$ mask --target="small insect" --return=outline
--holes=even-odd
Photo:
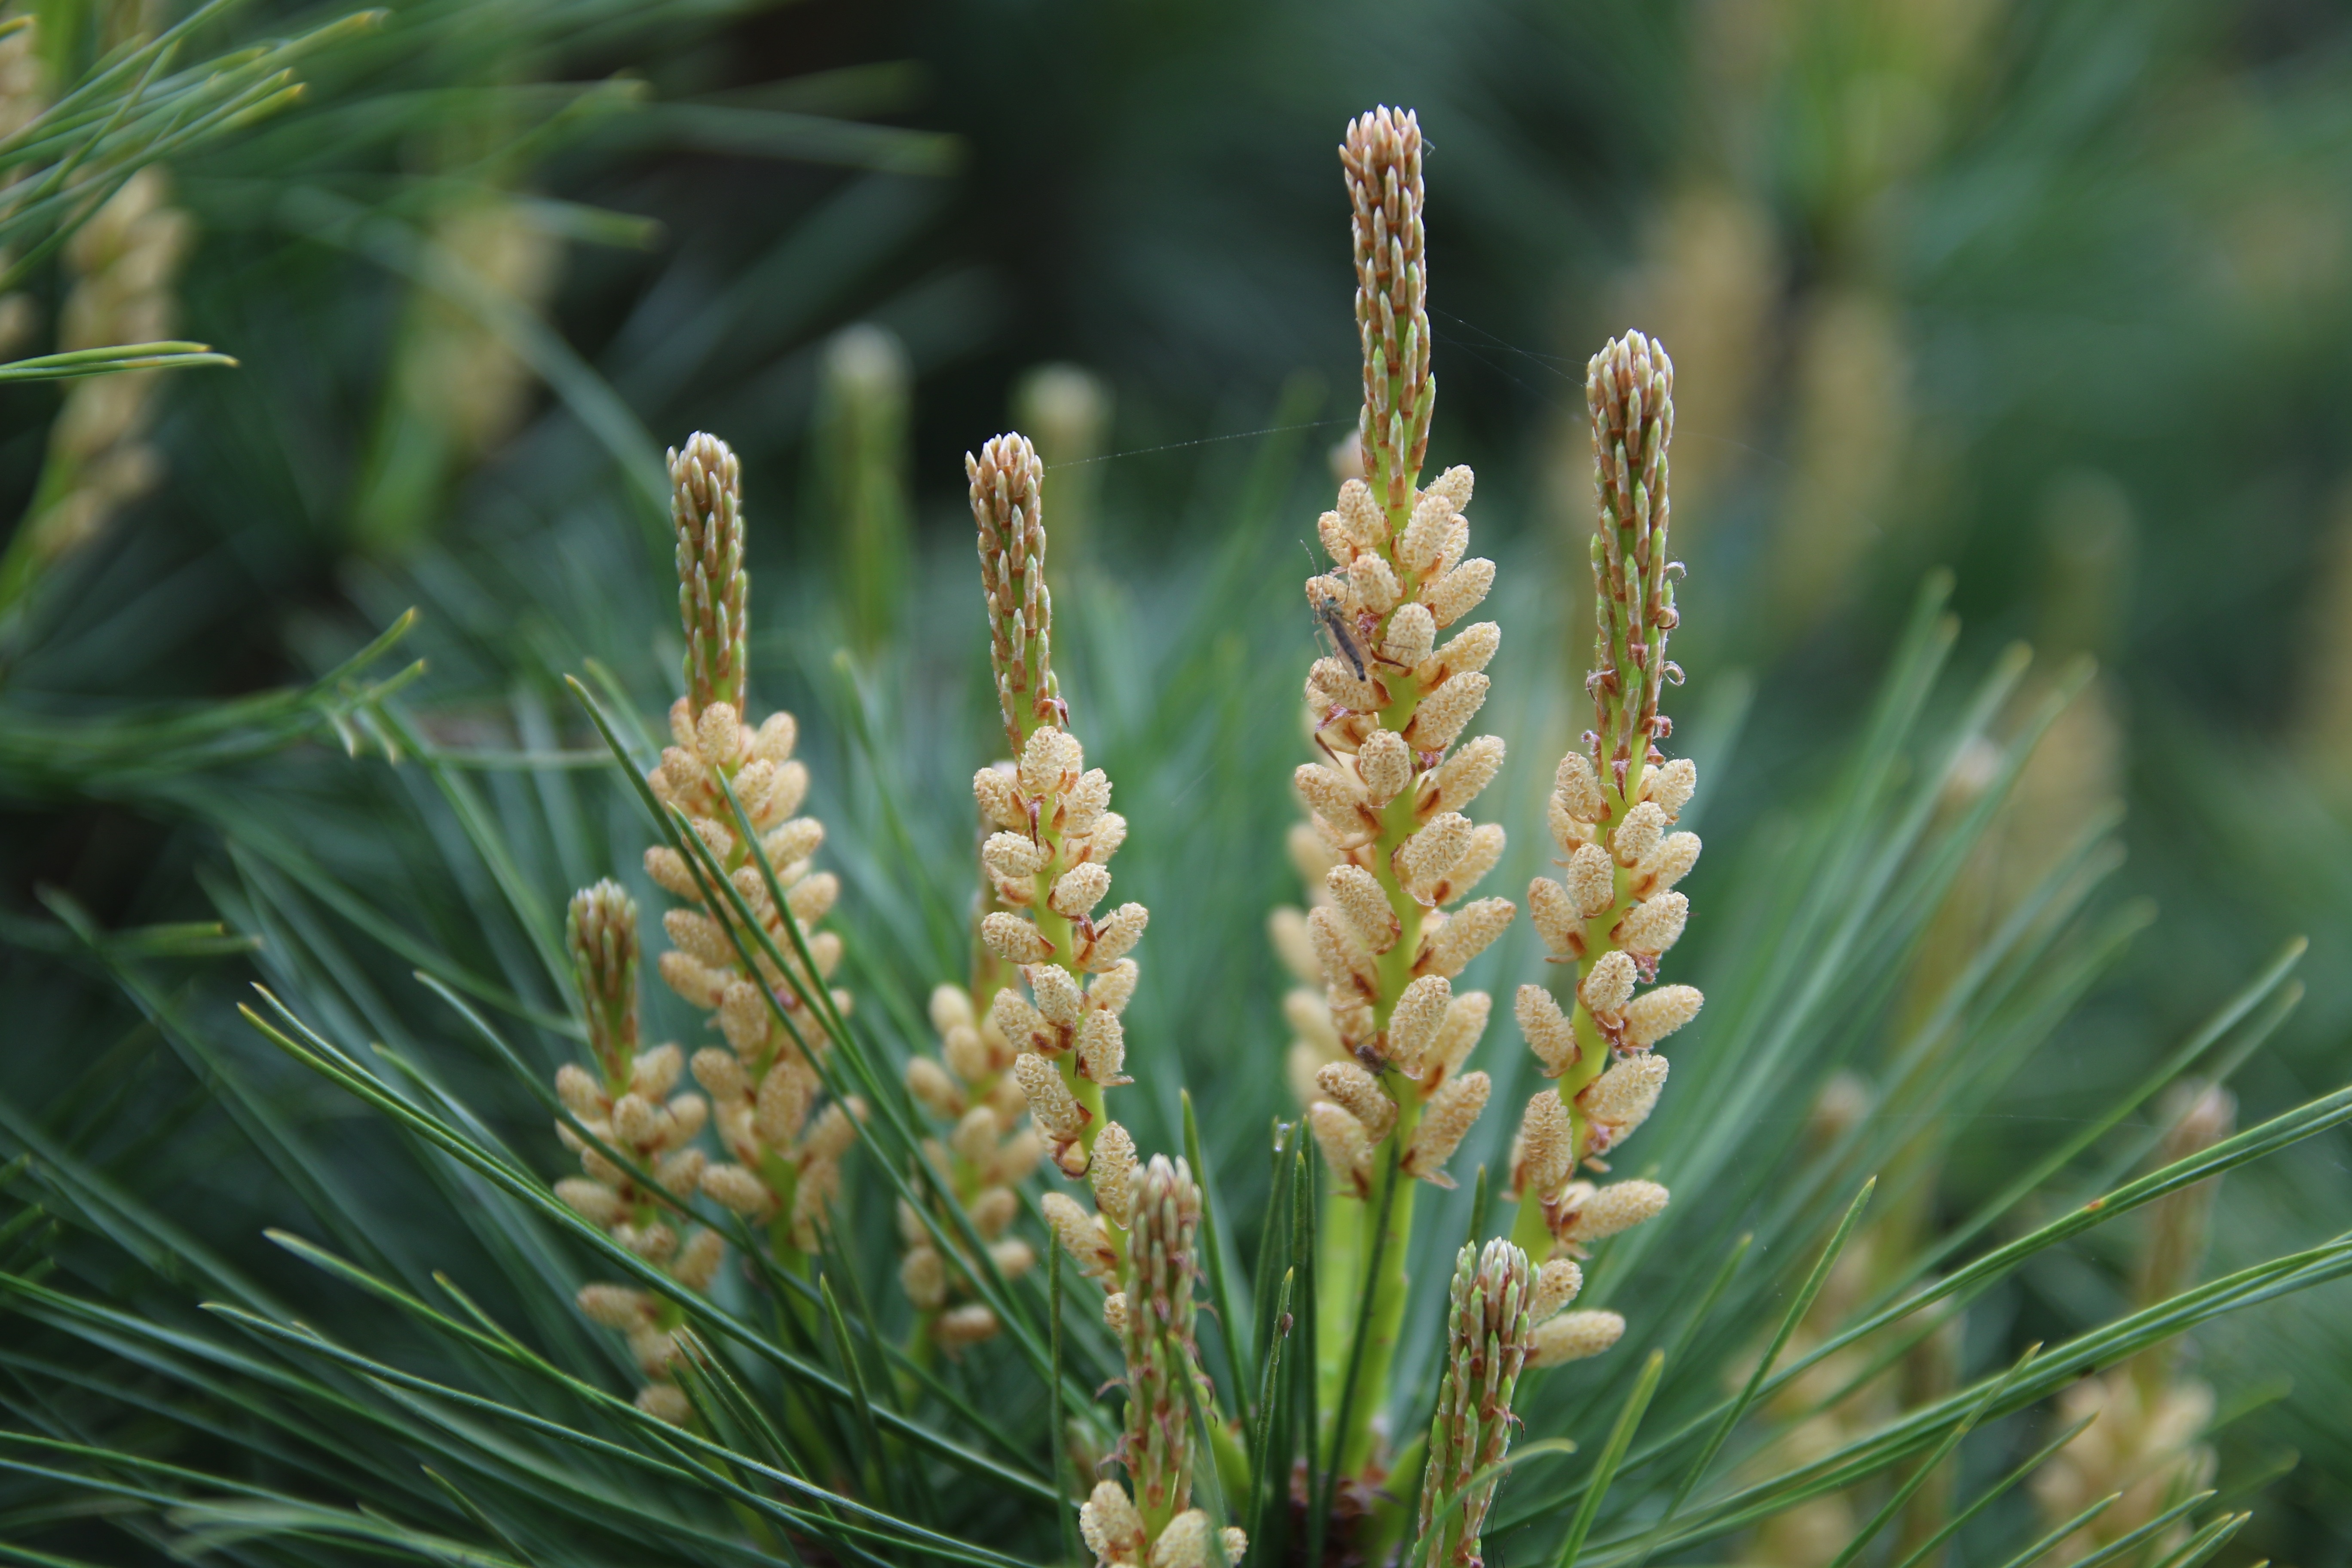
[[[1309,579],[1306,589],[1309,604],[1318,621],[1321,632],[1328,637],[1335,655],[1346,662],[1359,680],[1369,679],[1369,664],[1356,627],[1350,625],[1341,596],[1327,578],[1319,576]]]

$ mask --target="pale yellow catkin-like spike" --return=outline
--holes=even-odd
[[[1149,922],[1149,910],[1140,903],[1131,902],[1121,905],[1096,927],[1093,938],[1080,940],[1079,966],[1089,973],[1104,973],[1117,965],[1142,937]]]
[[[1090,1117],[1088,1113],[1076,1100],[1052,1063],[1034,1053],[1024,1051],[1015,1061],[1013,1071],[1029,1103],[1032,1115],[1040,1128],[1058,1142],[1076,1140]]]
[[[1581,1058],[1571,1022],[1548,991],[1539,985],[1523,984],[1516,995],[1515,1016],[1527,1043],[1542,1064],[1547,1077],[1558,1078]],[[1558,1096],[1548,1090],[1544,1093],[1557,1103]]]
[[[950,1308],[940,1314],[932,1322],[931,1334],[945,1348],[955,1350],[991,1339],[1000,1331],[1001,1325],[992,1310],[983,1303],[971,1302]]]
[[[1436,625],[1441,628],[1447,627],[1483,601],[1492,587],[1496,569],[1493,561],[1479,558],[1465,561],[1450,572],[1428,591],[1425,599]]]
[[[1430,1100],[1402,1163],[1405,1173],[1445,1188],[1456,1184],[1442,1169],[1484,1109],[1491,1089],[1491,1081],[1485,1072],[1472,1072],[1448,1080]]]
[[[1529,1366],[1539,1368],[1555,1366],[1596,1356],[1612,1347],[1622,1338],[1625,1325],[1623,1318],[1613,1311],[1581,1310],[1560,1313],[1533,1330],[1534,1347],[1527,1361]]]
[[[1330,908],[1318,908],[1309,914],[1307,924],[1322,978],[1331,988],[1359,990],[1367,997],[1374,994],[1377,981],[1370,957],[1345,921]]]
[[[1697,988],[1685,984],[1661,985],[1633,1000],[1625,1009],[1625,1031],[1627,1043],[1638,1047],[1652,1046],[1675,1033],[1696,1016],[1705,1000]]]

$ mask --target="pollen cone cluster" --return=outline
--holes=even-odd
[[[564,1106],[591,1136],[583,1139],[566,1121],[556,1123],[559,1138],[579,1156],[583,1175],[559,1180],[555,1192],[574,1210],[632,1251],[696,1291],[708,1288],[724,1257],[723,1240],[713,1231],[678,1225],[679,1205],[695,1192],[707,1159],[695,1143],[708,1119],[708,1104],[699,1094],[672,1092],[680,1078],[681,1052],[674,1043],[640,1052],[637,984],[639,955],[636,905],[618,885],[607,879],[573,896],[567,915],[566,943],[586,1021],[594,1070],[569,1062],[557,1072],[556,1089]],[[677,1351],[672,1331],[680,1320],[676,1306],[635,1287],[605,1283],[584,1287],[577,1302],[590,1319],[625,1332],[646,1382],[637,1396],[640,1406],[666,1420],[682,1424],[689,1414],[685,1395],[667,1377]],[[624,1157],[629,1165],[616,1163],[597,1144]]]
[[[1027,1100],[1011,1069],[1017,1055],[992,1018],[976,1015],[970,994],[959,985],[942,984],[931,994],[929,1015],[939,1039],[938,1054],[911,1058],[904,1077],[912,1098],[950,1130],[945,1138],[925,1141],[939,1198],[960,1207],[1007,1280],[1025,1272],[1036,1260],[1030,1243],[1005,1234],[1020,1207],[1016,1189],[1039,1164],[1044,1145],[1024,1116]],[[992,1309],[978,1301],[956,1300],[970,1293],[971,1262],[952,1244],[946,1253],[914,1208],[901,1199],[901,1284],[934,1339],[951,1350],[992,1337],[1002,1327]],[[943,1223],[940,1230],[954,1243],[958,1229]]]
[[[1046,538],[1041,506],[1043,467],[1027,437],[1004,434],[966,459],[992,634],[992,658],[1013,764],[980,770],[973,789],[987,836],[982,857],[996,906],[982,918],[982,940],[995,957],[1018,970],[1027,987],[1003,986],[991,999],[989,1019],[1015,1053],[1013,1071],[1056,1164],[1067,1176],[1082,1176],[1103,1130],[1102,1090],[1127,1082],[1122,1013],[1137,984],[1138,966],[1128,955],[1144,933],[1150,911],[1135,901],[1106,908],[1111,878],[1107,865],[1127,837],[1127,820],[1109,809],[1111,784],[1100,768],[1089,768],[1055,687],[1050,661],[1051,602],[1045,577]]]
[[[814,819],[795,815],[808,790],[807,768],[791,756],[798,732],[792,715],[780,711],[751,727],[744,705],[748,581],[740,465],[723,441],[699,433],[669,455],[687,690],[669,712],[673,742],[647,780],[659,801],[684,816],[698,849],[649,848],[645,864],[653,881],[686,903],[663,917],[673,948],[660,956],[660,974],[689,1004],[711,1012],[727,1046],[696,1051],[691,1070],[712,1101],[713,1119],[730,1159],[702,1173],[702,1191],[729,1208],[779,1227],[779,1245],[814,1250],[863,1109],[855,1100],[819,1107],[821,1082],[814,1059],[831,1047],[816,998],[841,959],[839,935],[814,929],[837,899],[838,879],[810,868],[824,832]],[[769,888],[768,871],[784,897],[780,910]],[[835,991],[833,1006],[845,1013],[850,998]]]
[[[1307,580],[1305,592],[1330,652],[1313,665],[1305,687],[1313,742],[1323,758],[1296,772],[1312,832],[1293,835],[1292,856],[1308,879],[1311,909],[1276,913],[1274,938],[1287,964],[1309,988],[1285,1004],[1296,1033],[1290,1068],[1327,1163],[1360,1194],[1369,1191],[1378,1147],[1397,1131],[1407,1174],[1451,1185],[1444,1167],[1487,1099],[1487,1076],[1462,1070],[1489,1012],[1483,993],[1454,994],[1453,983],[1517,914],[1509,900],[1468,897],[1502,856],[1504,829],[1474,823],[1465,813],[1501,768],[1505,748],[1498,737],[1465,734],[1485,700],[1500,629],[1492,622],[1463,624],[1493,585],[1495,563],[1469,554],[1472,470],[1456,466],[1424,489],[1417,485],[1436,389],[1429,372],[1420,130],[1412,113],[1381,110],[1352,121],[1340,154],[1351,202],[1366,381],[1360,438],[1365,479],[1349,479],[1318,528],[1332,569]]]
[[[1698,837],[1674,828],[1697,784],[1693,763],[1665,758],[1654,742],[1672,731],[1659,707],[1664,686],[1681,678],[1664,652],[1676,622],[1668,546],[1667,448],[1673,428],[1672,366],[1663,349],[1631,332],[1593,357],[1588,374],[1599,521],[1591,546],[1597,624],[1594,668],[1587,682],[1594,701],[1594,728],[1559,763],[1547,814],[1561,874],[1537,878],[1528,889],[1531,917],[1553,963],[1573,980],[1521,987],[1515,1008],[1522,1033],[1553,1085],[1530,1099],[1513,1152],[1512,1188],[1523,1208],[1517,1234],[1524,1244],[1581,1257],[1590,1245],[1653,1217],[1667,1205],[1667,1190],[1649,1180],[1595,1184],[1577,1178],[1580,1171],[1608,1172],[1607,1155],[1649,1117],[1667,1079],[1668,1062],[1653,1048],[1696,1016],[1703,997],[1688,984],[1654,985],[1662,957],[1682,936],[1689,902],[1676,886],[1698,860]]]

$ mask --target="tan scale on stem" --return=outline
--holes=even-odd
[[[754,728],[745,721],[749,580],[744,565],[745,518],[739,461],[722,440],[699,432],[669,456],[687,690],[668,714],[673,742],[647,780],[658,800],[682,814],[759,928],[746,926],[723,889],[705,889],[704,864],[664,845],[646,851],[647,874],[683,903],[662,921],[674,947],[660,957],[660,974],[689,1004],[711,1013],[727,1046],[696,1051],[691,1070],[712,1101],[712,1119],[732,1160],[702,1172],[702,1192],[725,1206],[770,1226],[772,1249],[789,1267],[817,1247],[864,1106],[856,1100],[824,1105],[816,1060],[832,1044],[812,1000],[839,965],[840,936],[815,929],[838,898],[838,879],[812,866],[824,832],[816,819],[795,815],[808,792],[808,770],[792,756],[798,732],[793,715],[778,710]],[[727,794],[731,788],[757,839],[746,839]],[[775,907],[761,861],[784,893],[785,909]],[[808,949],[804,963],[792,937],[796,925]],[[850,997],[834,991],[833,1005],[845,1013]]]
[[[1587,373],[1598,521],[1590,551],[1597,601],[1594,667],[1588,679],[1595,725],[1559,765],[1548,814],[1561,875],[1537,878],[1528,889],[1532,919],[1551,956],[1574,980],[1554,988],[1522,986],[1515,1007],[1523,1035],[1554,1085],[1530,1100],[1515,1148],[1511,1186],[1521,1206],[1514,1237],[1539,1256],[1583,1249],[1663,1211],[1669,1194],[1654,1181],[1596,1185],[1578,1174],[1609,1170],[1606,1156],[1649,1117],[1667,1078],[1667,1061],[1652,1048],[1696,1016],[1703,999],[1696,988],[1674,984],[1639,992],[1684,931],[1689,902],[1675,886],[1697,862],[1697,836],[1673,830],[1696,784],[1689,760],[1668,761],[1654,744],[1673,729],[1659,710],[1664,686],[1682,678],[1665,653],[1676,624],[1669,538],[1668,451],[1673,431],[1673,367],[1662,346],[1630,332],[1594,355]]]
[[[629,1171],[597,1148],[596,1142],[625,1156],[675,1201],[692,1195],[708,1162],[696,1142],[708,1120],[709,1103],[698,1093],[674,1093],[683,1059],[675,1043],[639,1052],[637,908],[624,889],[609,879],[574,894],[567,911],[566,943],[596,1071],[568,1062],[559,1070],[555,1085],[562,1104],[596,1141],[585,1140],[565,1121],[555,1124],[562,1142],[578,1155],[583,1174],[557,1181],[555,1190],[563,1202],[625,1247],[694,1290],[707,1289],[725,1256],[719,1235],[696,1226],[680,1233],[671,1211]],[[636,1398],[640,1407],[666,1421],[683,1425],[691,1412],[685,1394],[669,1378],[678,1350],[673,1332],[684,1320],[676,1304],[635,1287],[598,1282],[580,1290],[577,1304],[590,1320],[625,1333],[646,1381]]]

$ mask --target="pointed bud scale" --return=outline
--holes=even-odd
[[[1625,1010],[1626,1043],[1638,1047],[1649,1047],[1670,1036],[1696,1017],[1704,1001],[1698,989],[1685,984],[1663,985],[1633,1000]]]
[[[1551,1367],[1596,1356],[1612,1347],[1622,1338],[1625,1324],[1622,1316],[1611,1311],[1587,1310],[1563,1312],[1533,1329],[1533,1349],[1527,1364],[1537,1368]]]
[[[1556,1092],[1547,1087],[1529,1099],[1522,1120],[1512,1178],[1513,1193],[1543,1200],[1551,1197],[1566,1181],[1574,1163],[1574,1146],[1570,1116]]]
[[[1375,1143],[1385,1138],[1396,1121],[1397,1108],[1371,1074],[1351,1060],[1325,1063],[1315,1075],[1318,1090],[1353,1115],[1362,1127],[1369,1142]]]
[[[1391,1014],[1384,1054],[1409,1076],[1421,1077],[1430,1067],[1429,1056],[1453,996],[1450,979],[1431,974],[1408,984]]]
[[[1485,1072],[1473,1072],[1450,1079],[1430,1099],[1401,1166],[1406,1173],[1449,1189],[1456,1184],[1442,1169],[1484,1109],[1491,1089],[1491,1081]]]

